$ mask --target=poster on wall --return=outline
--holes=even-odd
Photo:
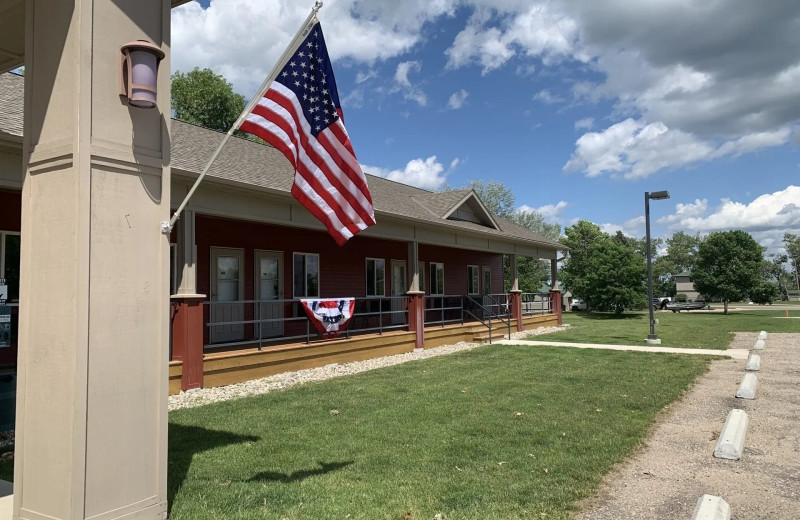
[[[2,278],[0,278],[0,304],[4,304],[7,302],[8,296],[8,285],[6,284],[6,280]]]

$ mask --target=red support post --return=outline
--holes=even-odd
[[[562,315],[562,295],[560,290],[551,290],[550,292],[551,312],[557,315],[557,319],[558,325],[562,325],[563,316]]]
[[[186,390],[203,387],[203,307],[204,295],[194,295],[190,296],[178,295],[171,298],[176,305],[172,317],[172,360],[182,361],[181,390]]]
[[[519,333],[524,330],[522,318],[522,299],[521,297],[522,291],[518,290],[511,290],[509,296],[509,301],[511,308],[511,314],[512,318],[516,320],[516,329]]]
[[[409,331],[415,332],[415,349],[424,349],[424,292],[410,291],[407,293],[409,303],[408,307],[409,319]]]

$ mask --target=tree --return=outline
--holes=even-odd
[[[798,290],[800,290],[800,236],[790,233],[784,233],[783,242],[788,256],[791,261],[791,264],[794,271],[795,282]]]
[[[761,282],[760,269],[762,265],[764,248],[755,241],[752,236],[741,230],[711,233],[699,246],[696,266],[692,273],[692,279],[697,290],[706,297],[719,299],[723,302],[725,315],[727,314],[729,302],[740,300],[754,292]]]
[[[776,267],[783,272],[783,266],[767,259],[762,259],[759,271],[759,279],[756,285],[750,292],[749,296],[752,301],[757,304],[770,304],[780,296],[780,288],[779,284],[780,276],[780,272],[776,270]]]
[[[671,238],[666,239],[667,253],[665,256],[672,265],[677,274],[688,271],[692,271],[697,261],[698,249],[703,240],[699,234],[692,236],[678,230]]]
[[[176,72],[172,75],[171,96],[171,107],[177,119],[218,131],[227,132],[234,123],[245,107],[245,101],[244,96],[234,93],[232,86],[222,76],[215,74],[212,70],[195,68],[189,73]],[[243,132],[237,130],[235,135],[248,135]]]
[[[612,237],[605,233],[596,225],[587,221],[581,220],[576,225],[566,228],[562,243],[570,248],[569,259],[561,270],[563,284],[575,295],[584,299],[590,309],[614,311],[620,314],[624,309],[645,305],[646,279],[646,263],[642,254],[635,249],[634,239]]]

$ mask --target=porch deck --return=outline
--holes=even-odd
[[[246,346],[240,346],[234,350],[210,351],[202,355],[202,387],[211,387],[227,385],[265,377],[285,372],[319,367],[334,363],[347,363],[414,351],[416,336],[414,332],[402,330],[381,333],[367,333],[354,336],[306,342],[300,341],[259,349],[256,343]],[[425,326],[424,348],[432,348],[461,341],[484,341],[486,329],[480,322]],[[558,314],[523,315],[521,329],[529,330],[558,324]],[[169,386],[171,395],[181,392],[183,361],[171,361]],[[512,318],[510,322],[512,331],[518,330],[517,321]],[[494,329],[498,337],[506,332],[506,325],[500,330]]]

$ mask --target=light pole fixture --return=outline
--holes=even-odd
[[[655,324],[653,308],[652,260],[651,247],[650,225],[649,204],[650,200],[664,200],[670,198],[669,192],[664,190],[655,192],[645,192],[645,206],[646,228],[646,252],[648,276],[648,298],[649,320],[650,323],[649,334],[645,342],[651,344],[660,344],[661,342],[655,332]]]
[[[138,40],[120,46],[120,95],[126,98],[131,106],[142,108],[152,108],[156,106],[157,94],[157,81],[159,64],[166,54],[157,46],[145,40]]]

